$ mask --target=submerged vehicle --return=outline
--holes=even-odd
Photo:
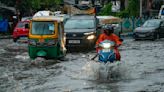
[[[116,56],[114,50],[115,46],[115,42],[109,40],[105,40],[101,42],[98,46],[100,49],[97,54],[98,56],[98,62],[102,62],[105,63],[109,62],[113,63],[116,59]],[[93,60],[95,57],[92,58],[92,59]]]
[[[64,30],[63,17],[59,16],[35,16],[37,17],[33,17],[30,24],[29,38],[28,47],[28,52],[31,59],[34,59],[38,57],[42,57],[46,59],[57,59],[64,58],[66,54],[65,41]]]

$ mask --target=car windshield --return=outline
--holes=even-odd
[[[53,35],[54,33],[54,31],[55,27],[54,22],[32,22],[32,34],[37,35]]]
[[[65,29],[91,29],[95,28],[95,21],[91,19],[75,19],[71,20],[68,20],[65,25]]]
[[[143,27],[158,27],[160,25],[160,21],[158,20],[150,20],[146,21],[143,25]]]
[[[17,28],[25,28],[25,24],[30,24],[27,22],[19,22],[17,26]]]

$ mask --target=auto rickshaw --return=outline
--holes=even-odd
[[[29,39],[28,44],[28,52],[31,59],[34,59],[38,57],[42,57],[46,59],[57,59],[64,58],[66,54],[65,41],[64,29],[64,25],[63,23],[64,21],[63,17],[59,16],[36,16],[38,17],[33,17],[30,23]]]

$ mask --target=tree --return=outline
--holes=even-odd
[[[0,2],[8,6],[12,6],[17,8],[15,9],[18,9],[22,14],[23,15],[30,15],[31,13],[31,11],[36,11],[45,9],[49,9],[53,8],[54,10],[59,8],[61,3],[64,1],[62,0],[0,0]]]
[[[140,10],[139,5],[139,0],[129,0],[128,2],[128,6],[126,10],[124,4],[125,0],[120,0],[121,2],[121,7],[122,5],[121,9],[122,11],[115,14],[116,13],[113,13],[111,9],[112,5],[111,3],[105,4],[100,13],[98,14],[101,15],[114,15],[115,16],[116,15],[120,17],[126,17],[135,16],[133,17],[139,16],[139,8]]]
[[[5,4],[5,5],[14,7],[16,3],[16,0],[0,0],[0,3]]]
[[[105,5],[100,12],[99,15],[111,15],[112,13],[112,3],[109,3]]]
[[[127,10],[130,16],[139,16],[139,8],[140,10],[139,5],[139,0],[129,0],[128,6]]]

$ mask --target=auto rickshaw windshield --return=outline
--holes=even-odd
[[[45,22],[35,21],[33,22],[32,23],[32,28],[31,33],[34,35],[51,35],[55,34],[55,30],[54,32],[55,28],[55,26],[54,22]]]

